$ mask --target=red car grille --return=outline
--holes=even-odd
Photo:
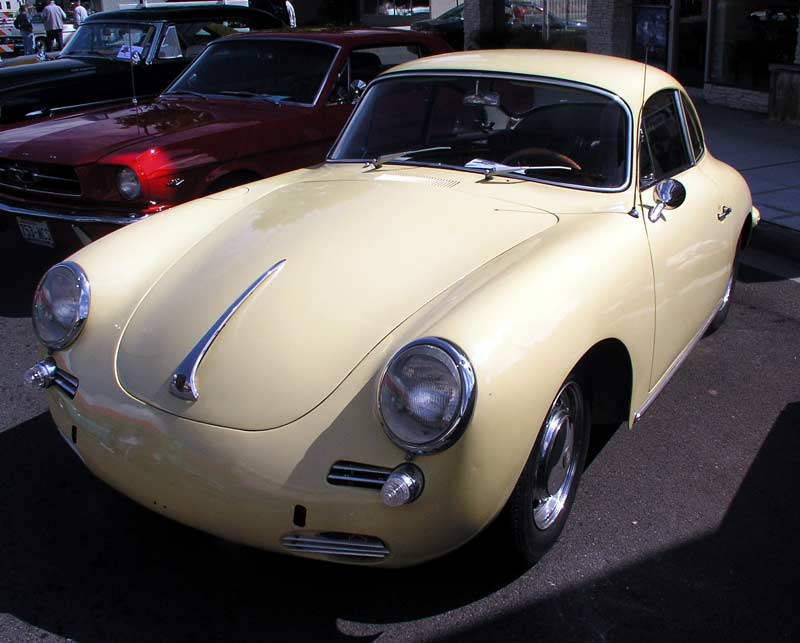
[[[81,188],[79,180],[73,167],[51,164],[41,164],[0,159],[0,187],[17,192],[80,196]]]

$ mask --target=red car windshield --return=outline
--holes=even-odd
[[[315,102],[327,77],[337,51],[336,47],[322,43],[293,40],[248,39],[213,43],[178,79],[165,94],[184,93],[211,95],[229,95],[310,104]]]

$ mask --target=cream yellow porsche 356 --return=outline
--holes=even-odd
[[[743,178],[708,152],[693,104],[672,76],[631,61],[569,52],[485,51],[436,56],[397,66],[371,82],[324,164],[248,184],[180,206],[95,242],[46,272],[34,296],[33,320],[43,357],[25,376],[32,385],[46,388],[57,428],[90,470],[138,503],[173,519],[232,541],[278,552],[348,563],[398,567],[417,564],[454,550],[499,518],[523,560],[535,562],[559,536],[575,498],[593,424],[636,423],[699,339],[724,321],[731,303],[739,255],[759,218]]]

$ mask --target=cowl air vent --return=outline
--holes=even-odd
[[[390,554],[388,547],[378,538],[370,536],[335,532],[307,533],[297,532],[283,536],[280,543],[287,549],[296,553],[325,555],[335,557],[341,557],[351,560],[375,561],[385,558]]]
[[[375,181],[385,181],[403,183],[411,183],[419,185],[427,185],[431,187],[444,188],[451,188],[459,185],[459,181],[426,176],[424,175],[414,175],[399,173],[385,172],[375,177]]]

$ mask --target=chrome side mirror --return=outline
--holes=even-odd
[[[660,219],[664,218],[663,213],[664,209],[673,209],[682,205],[686,197],[686,191],[684,186],[679,181],[672,179],[666,179],[659,182],[655,187],[653,192],[656,204],[650,211],[648,216],[651,223],[656,223]]]
[[[367,86],[367,84],[362,80],[358,79],[351,82],[349,87],[351,99],[355,102],[360,98]]]

